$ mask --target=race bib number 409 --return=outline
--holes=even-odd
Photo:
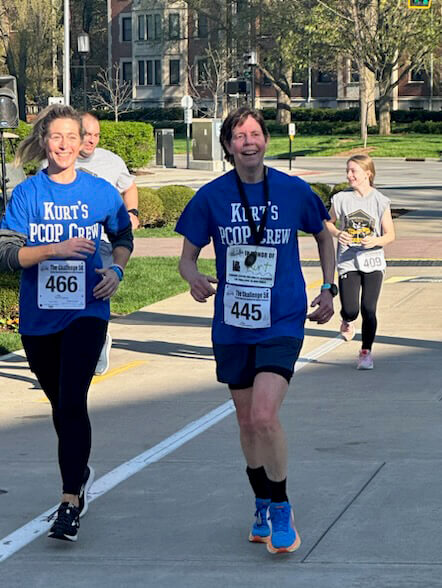
[[[226,284],[224,295],[224,321],[226,324],[242,328],[266,328],[271,326],[270,306],[271,298],[271,292],[270,288],[258,288],[237,286]]]
[[[84,309],[86,300],[85,291],[85,261],[80,261],[53,260],[49,261],[40,262],[38,266],[38,308],[43,309],[72,310],[77,310]]]
[[[373,250],[367,250],[359,252],[356,257],[356,264],[358,268],[361,272],[368,273],[375,271],[383,271],[386,269],[386,265],[384,253],[383,249],[377,249]]]

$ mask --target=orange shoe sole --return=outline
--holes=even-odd
[[[288,547],[284,547],[276,548],[272,545],[271,540],[267,542],[267,549],[270,553],[274,554],[287,553],[291,553],[295,551],[300,547],[301,543],[301,539],[299,535],[295,529],[296,537],[296,538],[293,544]]]
[[[253,535],[251,532],[249,535],[249,542],[262,543],[266,544],[269,542],[270,538],[270,536],[264,537],[257,535]]]

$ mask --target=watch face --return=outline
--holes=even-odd
[[[331,284],[330,291],[333,297],[335,297],[338,293],[338,289],[336,285],[337,284]]]

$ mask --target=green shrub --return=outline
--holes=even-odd
[[[349,184],[346,182],[342,182],[333,186],[330,193],[330,197],[331,197],[335,194],[341,191],[345,191],[345,190],[349,189]]]
[[[101,121],[100,126],[101,131],[100,136],[100,146],[113,152],[120,156],[131,170],[145,166],[151,161],[155,153],[155,149],[152,125],[140,122],[121,122]]]
[[[332,189],[330,185],[325,183],[313,183],[309,185],[315,193],[320,197],[325,207],[329,210],[331,203],[331,195]]]
[[[169,186],[165,186],[158,189],[158,194],[164,205],[164,220],[166,223],[175,222],[179,217],[184,208],[194,194],[194,190],[186,186],[178,185],[171,185]]]
[[[151,226],[149,227],[161,226],[164,222],[164,204],[157,192],[157,190],[145,187],[140,187],[138,190],[138,205],[140,226],[144,227]]]
[[[0,274],[0,318],[4,321],[18,318],[18,298],[20,274],[18,271],[14,273],[4,273]]]

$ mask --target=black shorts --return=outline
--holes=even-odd
[[[292,337],[284,336],[263,341],[256,344],[213,344],[216,367],[217,378],[219,382],[226,383],[232,389],[240,389],[252,387],[256,375],[261,372],[269,372],[278,374],[285,378],[289,384],[294,371],[294,367],[302,347],[303,339]]]

